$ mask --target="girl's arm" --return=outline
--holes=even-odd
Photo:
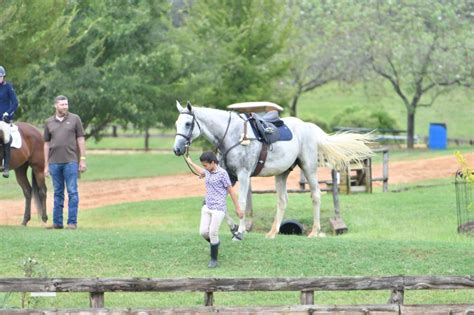
[[[239,218],[241,219],[244,217],[244,213],[241,211],[240,206],[238,202],[238,198],[236,193],[234,189],[230,184],[227,189],[227,190],[229,193],[234,204],[236,213]]]
[[[185,156],[186,161],[187,161],[196,172],[200,174],[200,178],[203,178],[205,175],[204,168],[201,167],[193,162],[189,156]]]

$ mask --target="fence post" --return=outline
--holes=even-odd
[[[213,292],[211,291],[207,292],[205,292],[204,299],[204,306],[213,306],[214,299],[213,294]]]
[[[301,291],[300,298],[300,303],[303,305],[313,305],[314,303],[314,291]]]
[[[394,289],[391,291],[391,295],[388,301],[389,304],[403,304],[404,302],[404,290],[402,289]]]
[[[103,308],[105,304],[104,303],[104,292],[90,292],[90,307],[93,308]]]
[[[389,170],[388,166],[389,160],[389,154],[388,149],[383,151],[383,176],[382,174],[383,180],[383,192],[387,192],[388,190],[388,179],[389,173],[388,175]]]

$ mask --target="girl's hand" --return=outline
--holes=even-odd
[[[236,209],[236,213],[239,218],[242,219],[243,219],[244,215],[244,214],[240,209]]]

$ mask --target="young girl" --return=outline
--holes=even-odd
[[[243,213],[240,209],[237,196],[232,186],[227,172],[218,165],[218,161],[216,155],[210,151],[206,151],[200,157],[200,161],[203,167],[197,165],[188,157],[185,158],[191,166],[200,174],[200,178],[205,178],[205,185],[206,189],[205,202],[202,208],[201,212],[200,233],[202,237],[210,243],[210,253],[211,259],[208,265],[209,269],[217,267],[218,248],[220,243],[218,234],[220,226],[224,218],[227,210],[226,203],[227,192],[229,193],[234,204],[236,212],[239,218],[243,218]]]

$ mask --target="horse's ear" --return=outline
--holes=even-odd
[[[179,112],[182,112],[184,109],[181,105],[179,101],[177,99],[176,104],[176,106]]]
[[[192,105],[189,100],[188,102],[187,100],[187,108],[190,113],[192,110]]]

